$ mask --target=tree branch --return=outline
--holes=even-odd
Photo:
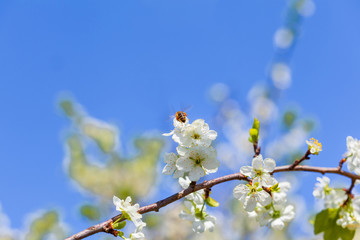
[[[152,204],[145,206],[140,208],[138,212],[142,214],[154,211],[159,211],[159,209],[184,197],[192,193],[202,189],[208,189],[218,184],[234,180],[241,180],[250,181],[247,177],[240,173],[235,173],[233,174],[227,175],[207,181],[201,183],[194,186],[190,186],[186,189],[179,192],[169,197]],[[332,168],[326,167],[315,167],[303,165],[296,165],[293,164],[277,167],[276,167],[272,173],[283,172],[301,171],[312,172],[317,172],[322,174],[329,173],[341,175],[349,178],[353,181],[348,191],[351,192],[357,179],[360,179],[360,175],[356,175],[352,173],[348,172],[342,170],[337,167]],[[102,232],[112,233],[111,230],[113,230],[111,226],[112,222],[118,220],[122,215],[120,214],[102,223],[92,226],[87,229],[80,232],[64,240],[75,240],[82,239],[89,236],[97,233]],[[302,160],[299,160],[297,164],[306,159],[306,153]]]

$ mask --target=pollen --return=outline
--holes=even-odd
[[[322,145],[317,139],[313,138],[312,138],[308,141],[305,142],[308,144],[309,151],[310,149],[311,154],[315,154],[315,155],[319,154],[320,151],[322,151]]]

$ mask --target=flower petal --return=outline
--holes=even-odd
[[[162,173],[166,175],[170,175],[173,174],[176,169],[175,165],[172,165],[168,164],[163,168]]]
[[[253,158],[252,163],[252,167],[255,169],[263,169],[263,159],[261,154],[257,156],[258,157]]]
[[[235,198],[241,201],[244,201],[245,197],[247,196],[250,191],[250,189],[244,184],[240,184],[236,186],[233,191],[233,194]]]
[[[205,169],[206,170],[218,170],[216,169],[220,166],[220,162],[215,158],[211,158],[209,159],[205,159],[205,160],[201,162],[201,164]]]
[[[203,222],[198,220],[195,220],[192,225],[192,227],[194,231],[194,232],[199,233],[201,233],[205,231],[205,226]]]
[[[187,172],[193,169],[194,165],[194,162],[191,160],[185,157],[180,157],[177,161],[176,166],[178,169],[178,170]]]
[[[205,171],[199,166],[198,165],[190,171],[188,176],[191,181],[197,181],[202,177],[205,175]]]
[[[257,201],[256,202],[255,196],[254,198],[251,194],[251,196],[248,196],[245,200],[244,206],[246,211],[251,212],[255,210],[256,205]]]
[[[211,140],[215,140],[217,137],[217,132],[213,130],[210,130],[208,133],[208,138]]]
[[[240,172],[246,176],[251,177],[249,178],[253,178],[255,175],[255,174],[253,170],[253,167],[249,166],[243,166],[242,168],[241,166]]]
[[[266,206],[270,204],[272,199],[271,198],[270,194],[263,190],[255,194],[255,197],[258,202],[263,206]]]
[[[281,230],[283,229],[285,225],[283,221],[279,218],[275,219],[273,222],[272,220],[271,226],[272,228],[277,230]]]
[[[275,169],[276,165],[276,163],[273,159],[269,158],[266,158],[264,161],[264,167],[265,171],[270,172],[271,172]]]

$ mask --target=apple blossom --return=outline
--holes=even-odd
[[[214,216],[209,215],[205,212],[206,208],[206,206],[205,205],[201,206],[195,204],[191,201],[185,200],[184,204],[185,206],[185,210],[182,210],[179,216],[183,219],[187,220],[192,222],[192,227],[193,231],[197,233],[201,233],[207,230],[209,230],[211,233],[215,227],[216,219]]]
[[[357,174],[360,175],[360,141],[350,136],[348,136],[346,140],[347,144],[347,151],[345,154],[345,155],[347,159],[348,167],[349,171],[353,171]]]
[[[186,173],[188,173],[188,176],[191,181],[196,181],[207,174],[216,172],[220,164],[220,163],[216,158],[216,150],[212,147],[196,146],[189,148],[178,146],[177,151],[180,156],[176,163],[177,169]]]
[[[271,198],[270,194],[262,189],[258,182],[256,182],[252,184],[240,184],[235,187],[233,191],[233,193],[234,197],[242,202],[244,206],[245,210],[249,212],[254,211],[255,208],[257,203],[259,203],[263,206],[268,206],[271,202]]]
[[[252,166],[245,166],[241,167],[240,172],[246,176],[251,177],[253,182],[259,182],[261,186],[270,187],[276,184],[277,182],[270,174],[275,168],[276,164],[274,160],[269,158],[263,159],[262,155],[261,154],[252,159]]]

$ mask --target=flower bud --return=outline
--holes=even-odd
[[[249,141],[253,143],[256,143],[258,140],[258,135],[259,133],[257,129],[253,128],[252,127],[249,131],[250,136]]]
[[[260,124],[260,123],[258,119],[256,117],[253,122],[253,124],[252,128],[257,129],[259,132]]]

